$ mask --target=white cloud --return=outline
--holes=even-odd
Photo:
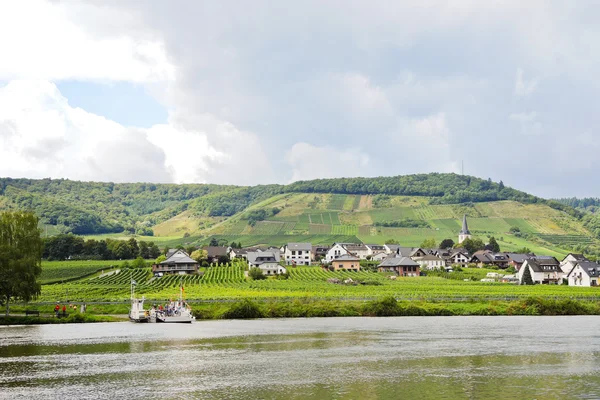
[[[532,94],[535,90],[539,82],[536,78],[529,81],[525,81],[524,76],[524,72],[521,68],[517,68],[517,73],[515,85],[515,94],[518,96],[528,96]]]
[[[171,127],[156,126],[149,130],[126,128],[115,122],[71,106],[54,85],[46,81],[13,81],[0,89],[0,145],[4,153],[0,159],[0,176],[40,178],[47,177],[65,177],[73,179],[123,182],[136,181],[170,182],[176,179],[187,179],[187,169],[199,164],[209,149],[205,147],[196,148],[196,142],[190,141],[178,143],[174,146],[161,147],[158,138],[174,141],[189,133],[178,131]],[[185,155],[185,162],[180,160]]]
[[[357,148],[338,148],[330,146],[324,146],[320,147],[307,143],[295,143],[286,155],[286,159],[292,169],[292,176],[291,181],[306,180],[322,178],[364,176],[369,166],[369,156]]]
[[[82,80],[146,82],[172,80],[176,69],[168,62],[164,48],[160,41],[147,39],[143,37],[133,38],[126,30],[115,36],[92,36],[80,23],[78,15],[69,15],[66,3],[53,3],[33,0],[26,1],[0,2],[0,9],[0,72],[0,80],[28,79],[55,80],[73,79]],[[91,9],[81,9],[81,14],[89,13]],[[103,23],[111,21],[114,14],[110,14],[110,20]],[[84,5],[74,4],[76,8]]]
[[[509,115],[509,120],[514,121],[520,124],[521,128],[521,132],[526,135],[532,135],[536,136],[542,134],[542,124],[538,120],[538,115],[535,111],[531,111],[533,112],[513,113]]]

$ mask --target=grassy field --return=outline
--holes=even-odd
[[[525,286],[497,283],[484,283],[477,281],[490,271],[483,269],[466,269],[460,273],[448,274],[444,276],[388,279],[386,275],[375,272],[331,272],[318,267],[303,267],[289,268],[290,276],[288,280],[269,279],[261,281],[247,280],[244,276],[245,263],[237,263],[232,266],[215,267],[207,268],[205,275],[181,276],[167,276],[154,279],[148,268],[121,270],[117,273],[61,284],[44,285],[38,301],[45,302],[64,301],[67,295],[70,301],[126,301],[129,297],[129,283],[132,278],[137,282],[136,292],[150,300],[161,301],[178,296],[180,282],[184,284],[186,300],[215,300],[248,298],[259,299],[283,298],[366,299],[390,296],[405,300],[467,300],[514,299],[534,296],[545,298],[569,298],[600,299],[600,288],[577,288],[565,286],[545,285]],[[328,278],[351,279],[366,283],[355,286],[328,283]]]
[[[99,271],[110,269],[121,264],[123,261],[109,260],[94,261],[42,261],[42,273],[39,281],[43,284],[54,282],[59,282],[67,280],[71,280],[85,276],[92,275]]]

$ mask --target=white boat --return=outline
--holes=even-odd
[[[190,323],[195,320],[190,307],[187,303],[183,301],[183,284],[180,285],[180,297],[178,301],[174,302],[172,301],[164,307],[157,308],[155,305],[149,310],[144,310],[144,304],[145,298],[137,299],[134,294],[134,286],[137,284],[132,279],[131,284],[131,306],[129,314],[130,320],[134,322],[159,323]]]

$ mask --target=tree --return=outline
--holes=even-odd
[[[195,250],[190,254],[190,258],[191,258],[200,263],[203,261],[201,260],[206,260],[208,256],[208,252],[205,250]]]
[[[140,256],[141,257],[137,257],[131,264],[131,267],[134,268],[142,268],[146,267],[146,263],[144,259]]]
[[[127,243],[130,248],[131,252],[131,254],[130,258],[137,258],[135,257],[139,256],[139,252],[140,252],[138,244],[135,238],[133,238],[133,237],[129,239]]]
[[[147,259],[151,258],[150,255],[150,249],[148,244],[144,241],[140,241],[139,244],[139,254],[143,259]]]
[[[154,259],[152,258],[157,258],[161,253],[160,254],[160,250],[158,247],[154,242],[150,242],[148,245],[149,247],[149,258]]]
[[[0,299],[5,303],[7,316],[9,314],[9,301],[18,299],[28,301],[40,294],[41,286],[37,279],[41,273],[42,241],[38,227],[38,219],[33,213],[16,211],[18,212],[7,212],[0,214]]]
[[[439,248],[442,249],[448,249],[453,247],[455,243],[452,239],[445,239],[440,243]]]
[[[394,239],[387,239],[385,242],[385,244],[388,244],[399,245],[399,241]]]
[[[488,245],[487,244],[486,249],[490,250],[497,253],[498,252],[500,252],[500,247],[495,238],[493,236],[491,237],[490,237]]]
[[[116,245],[114,249],[114,252],[115,256],[119,259],[129,259],[133,258],[133,256],[131,248],[128,243],[123,241],[119,241]]]
[[[213,246],[214,247],[219,245],[219,244],[216,238],[213,237],[210,242],[209,245],[209,246]]]
[[[522,279],[520,283],[522,285],[534,285],[529,266],[527,266],[523,274]]]
[[[433,248],[437,245],[436,244],[435,238],[430,238],[423,241],[420,246],[422,248]]]
[[[164,255],[160,255],[156,258],[155,263],[155,264],[159,264],[164,261],[166,260],[166,256]]]
[[[481,239],[477,238],[473,239],[474,238],[467,238],[461,243],[455,246],[459,246],[462,247],[466,250],[471,254],[475,253],[476,251],[481,250],[485,248],[485,245]]]
[[[259,268],[251,268],[248,273],[248,276],[253,280],[262,280],[266,279],[266,278],[263,273],[263,271]]]

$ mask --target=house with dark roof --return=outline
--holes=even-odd
[[[565,276],[560,266],[560,263],[554,257],[548,256],[538,256],[526,259],[518,273],[519,281],[522,282],[524,273],[526,269],[529,269],[533,282],[540,284],[558,284],[562,282],[562,278]]]
[[[203,250],[207,252],[207,261],[210,263],[217,262],[220,256],[221,257],[229,257],[229,253],[231,249],[229,247],[221,246],[203,246],[202,249]]]
[[[508,256],[504,253],[495,253],[491,251],[487,250],[481,250],[474,253],[469,262],[475,264],[481,268],[483,267],[496,266],[503,269],[507,268],[509,264]]]
[[[177,274],[181,275],[197,273],[199,266],[198,262],[190,258],[186,252],[182,250],[176,250],[173,252],[169,251],[168,253],[170,256],[165,260],[158,264],[152,265],[152,271],[155,276],[161,276],[164,274]]]
[[[311,259],[312,261],[316,261],[321,260],[325,258],[327,253],[331,247],[329,246],[312,246]]]
[[[521,267],[525,260],[532,257],[536,257],[534,253],[529,254],[515,253],[504,253],[506,254],[508,258],[509,266],[513,267],[518,271]]]
[[[312,255],[312,243],[289,243],[284,246],[282,251],[283,255],[286,265],[311,265]]]
[[[597,287],[599,282],[600,276],[600,264],[595,262],[587,261],[579,261],[575,266],[569,273],[567,276],[569,286],[590,287],[592,286]]]
[[[590,261],[582,254],[570,253],[560,262],[561,268],[562,270],[565,275],[568,275],[575,266],[580,262]]]
[[[395,272],[399,276],[420,276],[420,265],[409,257],[405,257],[397,254],[396,255],[392,255],[383,260],[378,266],[378,272]]]
[[[286,268],[279,264],[280,258],[279,252],[267,251],[258,251],[254,252],[248,252],[247,257],[249,268],[259,268],[266,275],[272,275],[283,274],[287,272]]]
[[[354,272],[360,271],[360,258],[349,254],[345,254],[340,256],[332,261],[331,265],[335,271],[343,270],[348,271],[356,271]]]
[[[454,265],[466,266],[468,263],[470,258],[466,250],[463,251],[458,249],[452,249],[442,253],[440,256],[445,262],[447,267]]]
[[[397,251],[400,246],[401,245],[391,244],[385,244],[384,247],[385,252],[388,254],[392,254],[397,253]]]

